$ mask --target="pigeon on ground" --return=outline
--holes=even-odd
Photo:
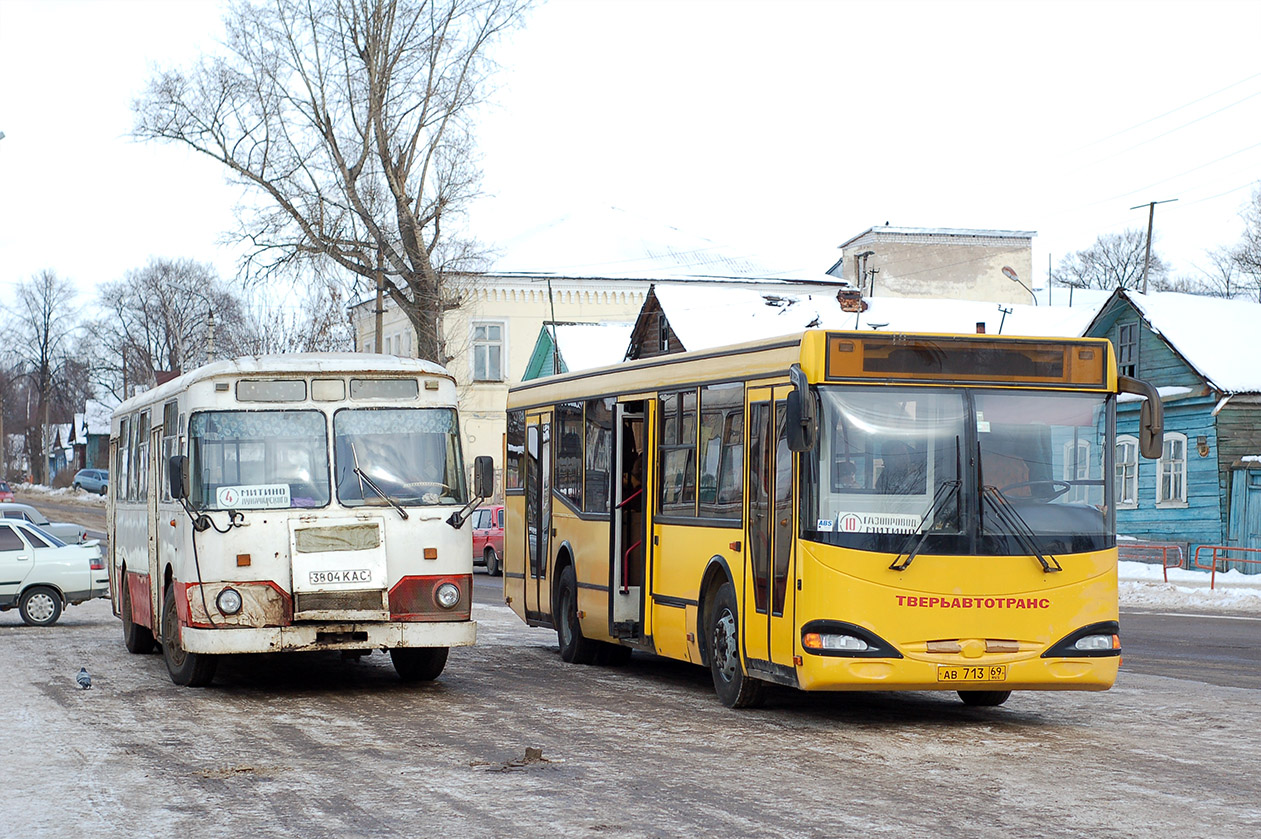
[[[76,681],[80,688],[86,690],[91,688],[91,678],[85,668],[81,668],[76,677]]]

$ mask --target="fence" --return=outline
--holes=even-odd
[[[1196,548],[1194,556],[1194,568],[1211,571],[1210,588],[1215,588],[1215,577],[1219,561],[1224,563],[1229,562],[1239,564],[1261,566],[1261,548],[1253,548],[1234,546],[1208,545],[1201,545]],[[1245,553],[1259,555],[1255,558],[1237,558],[1224,556],[1228,553]],[[1211,563],[1206,565],[1201,562],[1201,553],[1211,551]]]
[[[1167,569],[1184,567],[1185,555],[1181,544],[1169,544],[1126,542],[1118,542],[1118,549],[1119,559],[1125,561],[1138,561],[1153,564],[1157,562],[1161,563],[1164,582],[1168,582]]]

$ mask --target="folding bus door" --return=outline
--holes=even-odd
[[[525,492],[526,500],[524,604],[527,621],[551,623],[550,590],[548,586],[548,568],[551,549],[552,519],[551,481],[552,459],[551,442],[552,412],[549,410],[526,414],[526,459]]]
[[[748,490],[746,494],[747,549],[745,553],[744,591],[742,596],[743,650],[753,669],[770,670],[787,677],[793,673],[795,584],[793,521],[793,454],[788,447],[785,428],[787,386],[749,389],[748,462]]]

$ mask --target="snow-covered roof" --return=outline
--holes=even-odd
[[[675,334],[688,351],[800,332],[806,328],[851,329],[877,328],[887,332],[976,333],[977,322],[984,323],[988,334],[1075,337],[1081,335],[1098,310],[1090,306],[1068,306],[998,305],[991,302],[910,298],[867,298],[868,310],[858,315],[842,311],[835,296],[828,294],[767,293],[744,289],[658,284],[653,290]]]
[[[1171,292],[1154,292],[1145,295],[1123,290],[1122,294],[1161,337],[1216,389],[1224,393],[1261,393],[1261,364],[1256,363],[1261,346],[1261,304],[1241,299],[1227,299]]]
[[[1036,231],[1020,231],[989,229],[925,228],[909,227],[891,227],[886,224],[872,227],[842,243],[839,247],[844,248],[866,237],[879,238],[883,236],[894,238],[913,236],[920,237],[932,237],[946,240],[955,239],[975,239],[979,238],[990,239],[1031,239],[1036,235]]]
[[[88,435],[110,435],[110,420],[114,408],[118,403],[117,399],[106,401],[88,399],[85,403],[84,413],[76,416],[76,420],[82,416],[82,424],[77,427]]]
[[[661,223],[647,220],[613,206],[592,210],[576,211],[536,226],[500,244],[499,252],[486,271],[487,275],[656,280],[726,279],[747,281],[782,277],[752,256]],[[814,281],[827,281],[825,276]]]
[[[633,327],[632,323],[593,323],[589,324],[556,324],[555,336],[560,356],[569,372],[613,365],[624,360]]]

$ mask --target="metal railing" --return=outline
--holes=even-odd
[[[1211,571],[1210,582],[1210,588],[1215,589],[1215,578],[1219,562],[1261,566],[1261,548],[1252,548],[1236,546],[1208,545],[1201,545],[1196,548],[1194,556],[1194,567],[1201,570],[1207,570]],[[1257,558],[1239,558],[1224,556],[1228,553],[1244,553],[1258,555]],[[1201,553],[1211,551],[1211,560],[1209,565],[1201,562]],[[1223,573],[1229,569],[1223,568]]]
[[[1180,544],[1143,543],[1137,542],[1118,542],[1118,549],[1119,559],[1127,561],[1139,561],[1154,564],[1159,561],[1162,566],[1163,581],[1168,582],[1167,572],[1169,568],[1183,568],[1185,560],[1184,550]]]

